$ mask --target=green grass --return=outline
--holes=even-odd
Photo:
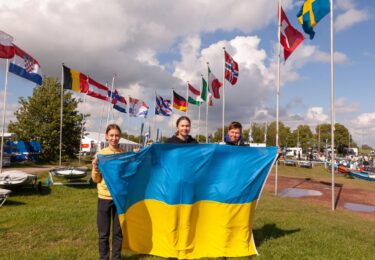
[[[44,187],[41,193],[28,189],[13,191],[12,195],[0,210],[0,259],[98,259],[97,246],[96,212],[97,192],[95,187],[83,186],[78,187],[54,186],[49,188]],[[333,212],[327,207],[301,199],[275,197],[269,192],[265,191],[258,205],[254,227],[254,234],[258,251],[260,255],[257,259],[374,259],[375,251],[375,221],[369,220],[351,212],[340,210]],[[319,178],[325,175],[330,179],[329,173],[322,172],[317,168],[311,169],[297,169],[283,166],[279,168],[280,175],[289,175],[303,177],[312,176]],[[156,257],[144,256],[132,256],[133,259],[161,259]],[[43,182],[48,172],[41,172],[40,177]],[[343,177],[343,181],[357,181],[347,179]]]

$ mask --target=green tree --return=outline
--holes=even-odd
[[[61,87],[61,85],[56,78],[45,77],[42,86],[34,88],[32,96],[26,98],[22,96],[19,100],[20,107],[15,113],[16,119],[15,123],[11,121],[8,127],[8,131],[18,134],[19,140],[27,141],[36,140],[40,142],[42,147],[42,151],[41,158],[45,160],[59,160],[60,128]],[[64,92],[63,115],[62,157],[65,159],[70,158],[75,158],[79,151],[81,132],[81,126],[85,123],[83,114],[78,112],[77,107],[80,101],[72,97],[71,93]]]
[[[290,128],[285,126],[282,122],[279,122],[279,147],[283,147],[287,144],[288,138],[290,138],[291,133]],[[276,144],[276,121],[274,121],[270,123],[267,128],[267,146],[275,146]]]
[[[314,136],[309,126],[307,125],[299,125],[296,130],[293,131],[294,140],[295,138],[297,141],[297,146],[301,147],[305,152],[309,147],[314,147],[315,141]]]

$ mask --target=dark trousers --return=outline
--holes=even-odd
[[[100,260],[105,260],[109,259],[110,254],[109,239],[110,235],[111,219],[113,228],[112,233],[112,260],[121,259],[122,237],[122,233],[120,225],[116,208],[113,200],[107,200],[98,198],[98,202],[97,221],[99,240],[99,250]]]

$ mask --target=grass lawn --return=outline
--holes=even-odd
[[[55,186],[48,188],[44,187],[43,191],[39,193],[28,189],[13,191],[12,195],[0,210],[0,259],[98,259],[97,246],[96,213],[97,193],[95,187],[83,186],[78,187]],[[259,203],[254,224],[254,234],[259,254],[258,259],[375,259],[375,221],[369,220],[350,212],[344,211],[332,211],[326,207],[300,199],[284,198],[272,196],[271,192],[265,191]],[[326,177],[330,181],[330,175],[315,168],[311,170],[280,166],[279,171],[280,175],[295,175],[305,178],[311,175],[317,178]],[[156,259],[159,257],[143,256],[134,256],[130,258]],[[47,174],[43,171],[40,175],[42,182]],[[339,177],[344,181],[357,181]]]

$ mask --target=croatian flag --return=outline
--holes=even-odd
[[[141,100],[129,97],[129,115],[133,117],[141,117],[146,118],[148,113],[149,108],[146,103]]]
[[[0,58],[8,59],[13,57],[15,53],[14,47],[12,43],[13,39],[13,37],[8,34],[4,32],[0,31]]]
[[[170,116],[171,116],[172,112],[172,105],[171,100],[164,99],[160,96],[156,95],[156,96],[155,115]]]
[[[42,78],[40,70],[40,66],[37,60],[15,45],[14,44],[15,54],[13,61],[10,64],[9,68],[9,72],[11,72],[17,75],[33,82],[39,85],[42,85]]]
[[[124,97],[119,95],[118,95],[114,98],[116,98],[116,103],[114,103],[113,108],[119,111],[119,112],[126,113],[127,113],[126,110],[127,103]]]

